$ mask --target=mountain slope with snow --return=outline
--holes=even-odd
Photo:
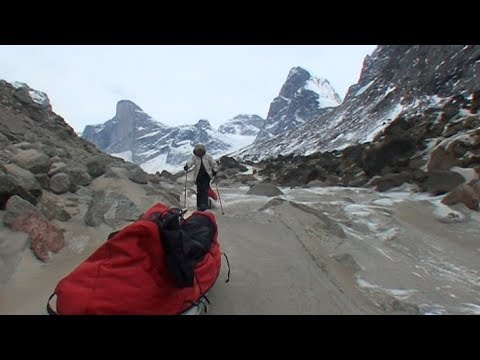
[[[339,150],[351,145],[370,141],[398,116],[404,114],[413,115],[437,104],[452,95],[461,94],[469,95],[480,86],[480,46],[476,45],[385,45],[377,48],[371,55],[366,57],[358,83],[350,87],[341,106],[330,108],[320,114],[316,114],[312,120],[304,123],[298,122],[295,127],[273,137],[259,137],[255,143],[237,154],[240,159],[258,160],[279,155],[293,154],[306,155],[321,151]]]

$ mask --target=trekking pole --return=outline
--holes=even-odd
[[[187,171],[185,171],[185,183],[184,198],[184,208],[186,208],[187,191]]]
[[[221,208],[222,214],[223,216],[224,214],[223,207],[221,199],[220,194],[218,187],[217,179],[215,177],[215,183],[218,196]]]

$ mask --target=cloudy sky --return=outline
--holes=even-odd
[[[349,86],[357,82],[364,57],[375,49],[374,45],[327,45],[244,46],[238,45],[206,46],[202,45],[140,46],[99,45],[91,46],[9,46],[1,45],[0,50],[0,79],[26,82],[30,87],[46,92],[50,98],[54,111],[63,117],[77,131],[82,131],[86,125],[106,122],[114,116],[117,101],[127,99],[134,102],[155,119],[169,125],[193,124],[200,119],[208,119],[214,127],[239,114],[255,114],[266,117],[270,103],[278,94],[291,68],[299,65],[315,76],[327,78],[339,94],[343,98]]]

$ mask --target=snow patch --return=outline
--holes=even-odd
[[[433,212],[434,217],[439,221],[445,223],[456,223],[464,221],[465,218],[463,214],[452,209],[443,203],[438,202],[435,204],[435,208]]]
[[[304,87],[305,90],[309,90],[315,92],[319,97],[318,101],[319,105],[319,108],[330,107],[334,107],[340,105],[341,100],[331,85],[326,79],[311,77],[306,83]]]
[[[389,87],[385,92],[384,97],[385,97],[391,92],[395,90],[396,90],[396,86],[392,86],[394,87]]]
[[[417,291],[416,289],[407,289],[409,290],[401,289],[394,289],[382,288],[382,287],[378,285],[372,284],[363,279],[359,277],[358,276],[356,280],[358,285],[362,288],[382,291],[391,295],[399,300],[405,300],[407,299]]]
[[[37,103],[42,105],[48,103],[50,103],[46,94],[42,92],[34,90],[29,90],[29,94],[33,101]]]
[[[344,211],[349,215],[350,215],[354,218],[357,217],[361,217],[365,218],[370,216],[372,214],[371,213],[366,205],[358,204],[349,204],[344,207]]]
[[[381,199],[376,199],[372,201],[373,204],[381,206],[392,206],[394,204],[394,200],[393,200],[389,198],[379,198]]]
[[[450,171],[456,172],[464,177],[466,183],[468,183],[474,180],[477,180],[479,177],[478,173],[473,169],[471,168],[463,168],[456,166],[449,169],[452,170]]]
[[[157,156],[147,161],[140,165],[140,166],[145,172],[150,173],[163,172],[161,171],[166,170],[170,172],[176,172],[180,166],[173,166],[169,164],[167,164],[167,159],[168,153],[164,153]]]
[[[112,156],[121,158],[126,161],[133,162],[132,159],[132,155],[133,157],[132,151],[129,150],[124,152],[118,153],[111,153],[110,155]]]
[[[142,136],[138,138],[138,140],[148,138],[156,135],[160,133],[162,131],[160,130],[156,131],[155,131]]]
[[[459,308],[460,311],[463,311],[462,310],[475,315],[480,315],[480,305],[471,303],[463,303],[461,304],[465,306],[463,308]]]
[[[401,230],[397,228],[392,228],[377,234],[377,237],[383,242],[391,240],[401,233]]]
[[[23,87],[27,87],[29,86],[25,83],[18,81],[14,81],[10,83],[14,88],[18,89]]]
[[[357,91],[357,92],[354,96],[354,97],[358,96],[362,94],[375,82],[376,78],[375,79],[371,81],[367,84],[365,85]]]
[[[379,133],[390,124],[390,122],[396,118],[402,111],[404,107],[400,104],[398,104],[393,108],[381,118],[386,119],[378,122],[377,126],[373,128],[370,132],[365,138],[364,142],[371,142],[378,133]]]

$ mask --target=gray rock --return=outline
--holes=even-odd
[[[37,180],[41,187],[45,190],[49,190],[49,184],[50,180],[49,176],[45,173],[34,174],[36,180]]]
[[[110,165],[113,161],[113,160],[110,156],[103,154],[98,154],[100,155],[95,155],[89,158],[86,163],[86,166],[89,174],[94,178],[98,177],[104,174],[107,170],[108,165]]]
[[[132,221],[136,221],[142,213],[128,197],[122,194],[111,191],[100,191],[95,192],[84,218],[85,223],[90,226],[97,226],[103,223],[105,223],[113,228],[115,228],[125,222]]]
[[[40,173],[44,173],[48,171],[49,165],[49,159],[47,155],[34,149],[27,150],[23,150],[16,154],[12,159],[16,164],[25,169],[35,174]]]
[[[6,164],[5,168],[7,172],[13,179],[17,184],[25,189],[30,192],[33,196],[37,197],[42,194],[42,188],[40,184],[35,177],[31,172],[20,167],[15,164]]]
[[[2,173],[0,173],[0,209],[4,209],[9,198],[14,195],[18,195],[22,198],[35,205],[37,201],[36,197],[34,196],[28,191],[16,183],[14,179],[10,176]]]
[[[108,178],[123,178],[127,179],[129,175],[128,170],[124,168],[113,166],[106,171],[104,176]]]
[[[261,195],[269,197],[277,196],[278,195],[282,195],[283,193],[279,188],[271,184],[263,183],[259,183],[254,185],[248,190],[247,194],[254,195]]]
[[[48,172],[48,176],[51,177],[52,177],[57,174],[65,171],[67,165],[63,162],[55,162],[51,164]]]
[[[77,185],[86,186],[90,184],[93,178],[90,175],[86,166],[76,161],[69,160],[65,162],[60,162],[52,163],[49,170],[48,175],[52,177],[57,174],[64,173],[68,175],[71,183]]]
[[[278,206],[287,202],[287,201],[281,198],[274,198],[258,209],[258,211],[262,211]]]
[[[128,178],[132,181],[139,184],[148,184],[148,180],[147,173],[139,166],[137,165],[128,169],[127,169],[129,173]]]
[[[17,143],[12,145],[12,148],[13,147],[20,150],[36,149],[38,147],[33,144],[29,142],[23,141],[24,142]]]
[[[59,174],[54,175],[50,180],[49,186],[50,190],[56,194],[62,194],[67,192],[71,190],[71,185],[70,178],[67,174],[63,173],[59,173]]]
[[[33,205],[29,202],[16,195],[9,197],[6,206],[6,212],[3,219],[4,224],[10,227],[12,223],[19,215],[23,215],[32,212],[38,213],[38,209]]]
[[[16,89],[14,95],[21,103],[25,105],[29,105],[33,104],[33,101],[30,95],[29,94],[28,90],[26,87],[23,87]]]
[[[163,203],[171,207],[179,207],[180,205],[180,196],[177,194],[172,193],[157,189],[149,189],[146,191],[146,195],[152,198],[152,201],[157,202]]]
[[[322,212],[318,210],[305,205],[297,203],[290,201],[290,205],[300,210],[313,215],[319,219],[322,226],[325,229],[330,233],[340,238],[346,239],[346,235],[343,229],[337,222],[333,220]]]
[[[64,208],[52,201],[46,198],[42,198],[40,202],[39,202],[37,206],[40,212],[49,220],[58,220],[64,222],[70,220],[71,216]]]
[[[343,265],[354,273],[361,270],[361,268],[355,260],[353,256],[352,255],[347,253],[342,253],[344,254],[338,254],[333,256],[334,259],[338,262]]]
[[[452,171],[431,171],[424,185],[423,189],[429,192],[434,195],[438,195],[449,192],[459,185],[465,182],[464,176]]]
[[[70,178],[70,182],[75,185],[87,186],[91,183],[92,179],[87,169],[84,165],[80,164],[76,164],[75,166],[66,168],[66,172]]]
[[[155,175],[151,174],[148,174],[147,178],[150,183],[156,184],[160,183],[161,179],[160,181],[160,176]],[[158,175],[158,172],[157,173]]]

